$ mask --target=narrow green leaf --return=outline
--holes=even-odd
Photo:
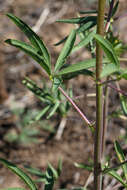
[[[30,56],[41,65],[44,70],[50,75],[51,74],[49,69],[44,60],[38,53],[37,50],[28,44],[24,42],[17,40],[12,39],[8,39],[5,41],[6,43],[18,48],[24,52],[28,55]]]
[[[115,150],[117,154],[118,160],[119,158],[120,163],[125,161],[125,157],[122,149],[119,143],[117,142],[119,141],[115,141]],[[121,166],[123,170],[125,176],[126,182],[127,180],[127,164],[125,164]]]
[[[119,4],[119,0],[118,0],[115,5],[112,12],[112,17],[115,15],[118,9]]]
[[[56,94],[57,92],[58,87],[59,87],[62,82],[62,79],[57,77],[54,77],[53,79],[52,92]]]
[[[0,158],[0,162],[1,162],[7,167],[11,170],[23,180],[30,189],[31,190],[37,190],[37,188],[35,184],[31,178],[25,173],[23,172],[25,171],[23,171],[15,165],[8,161],[2,158]]]
[[[78,17],[80,18],[75,18],[67,19],[57,20],[56,22],[66,23],[73,24],[81,24],[85,19],[85,17]]]
[[[59,159],[57,171],[59,177],[60,176],[62,169],[62,161],[63,160]]]
[[[84,23],[84,24],[90,21],[92,21],[96,20],[97,17],[95,16],[85,16],[87,17],[82,17],[67,19],[57,20],[57,22],[67,23],[72,24],[80,24]]]
[[[125,116],[127,116],[127,97],[126,97],[122,95],[120,95],[120,99],[122,110]]]
[[[96,25],[96,21],[90,21],[80,26],[76,31],[78,34],[82,32],[84,32],[91,29],[92,28]]]
[[[95,64],[96,60],[94,59],[91,59],[87,60],[74,64],[67,67],[61,70],[58,74],[61,75],[65,75],[66,74],[75,72],[79,71],[93,67],[95,67]]]
[[[57,46],[63,43],[67,40],[68,36],[64,37],[63,39],[53,45]]]
[[[125,70],[121,70],[121,74],[120,77],[126,80],[127,80],[127,69],[123,69]]]
[[[114,170],[111,171],[107,173],[113,177],[118,181],[125,187],[127,187],[127,184],[123,181],[122,177],[117,174]]]
[[[36,97],[40,99],[40,100],[49,104],[51,104],[51,103],[53,100],[53,98],[52,98],[50,93],[46,91],[45,93],[45,89],[39,88],[35,82],[27,77],[25,77],[25,78],[22,82],[27,88],[35,94],[35,96],[38,96]]]
[[[110,63],[108,64],[106,64],[103,69],[101,73],[101,78],[106,77],[118,71],[119,71],[119,67],[117,65]]]
[[[76,31],[74,30],[73,29],[65,43],[63,48],[57,60],[55,67],[55,72],[59,70],[64,64],[67,58],[71,52],[72,48],[73,48],[76,37]]]
[[[112,45],[107,39],[105,39],[101,36],[97,34],[94,35],[94,36],[96,40],[100,45],[104,51],[107,57],[111,62],[112,63],[113,63],[118,66],[119,66],[119,62],[118,57],[117,57]]]
[[[55,181],[58,177],[58,175],[57,171],[53,168],[51,164],[48,164],[48,167],[45,174],[46,174],[46,180],[44,190],[53,190],[53,188]]]
[[[39,169],[33,168],[29,166],[25,166],[27,165],[24,166],[27,171],[32,174],[36,175],[36,176],[44,178],[45,177],[45,173],[41,172]]]
[[[69,80],[78,76],[79,75],[83,75],[87,76],[94,77],[94,72],[91,71],[87,69],[85,69],[83,70],[71,73],[68,73],[64,75],[62,75],[62,79],[65,80]]]
[[[93,171],[93,166],[85,164],[74,163],[76,164],[73,164],[78,168],[84,169],[89,171]]]
[[[48,162],[48,167],[52,172],[55,179],[55,181],[58,177],[58,173],[56,169],[54,169],[54,167],[49,163]]]
[[[52,106],[51,111],[47,117],[47,119],[48,119],[53,116],[53,115],[57,110],[60,104],[60,102],[58,100],[53,107]]]
[[[40,112],[39,113],[35,118],[34,121],[39,121],[40,120],[42,116],[44,116],[49,109],[50,109],[50,105],[47,106]]]
[[[91,32],[83,39],[76,45],[74,46],[71,53],[73,53],[83,47],[87,46],[89,43],[93,38],[96,31],[97,30],[94,30]]]
[[[81,11],[78,13],[83,14],[94,14],[99,12],[96,10],[90,10],[88,11]]]
[[[122,165],[127,164],[127,160],[123,162],[121,162],[121,163],[116,165],[112,167],[105,167],[102,171],[103,174],[105,174],[113,170],[115,171],[122,166]]]
[[[48,64],[49,69],[51,69],[50,56],[46,47],[43,42],[37,34],[33,31],[32,30],[29,26],[17,17],[12,14],[8,13],[10,14],[7,14],[7,15],[24,33],[30,41],[33,46],[38,50],[40,55],[43,56],[44,56],[44,57],[46,61],[47,66]]]
[[[76,33],[81,34],[81,32],[83,32],[95,26],[96,24],[95,20],[94,22],[92,21],[88,21],[90,22],[83,24],[85,25],[81,25],[77,30],[76,28]],[[91,36],[92,34],[92,32],[89,34],[91,34],[89,37],[89,35],[86,37],[84,39],[84,36],[81,43],[81,47],[82,46],[88,45],[86,44],[88,40]],[[61,44],[67,40],[68,36],[66,36],[66,37],[55,44],[53,45],[57,46]],[[77,48],[73,51],[78,50],[76,49],[80,46],[78,45],[77,44],[78,47],[75,46],[74,48]],[[95,29],[93,32],[95,35],[95,31],[94,33]],[[88,39],[86,39],[87,37]]]

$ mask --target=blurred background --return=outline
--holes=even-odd
[[[80,186],[84,185],[89,175],[89,172],[76,168],[73,163],[78,162],[86,163],[91,162],[93,155],[93,138],[90,131],[81,120],[76,112],[71,108],[69,111],[65,124],[65,128],[61,137],[57,140],[56,135],[62,118],[55,115],[49,120],[42,118],[41,121],[29,124],[29,121],[45,106],[21,83],[25,76],[29,77],[37,83],[41,88],[45,84],[50,86],[50,82],[48,81],[46,75],[38,64],[19,50],[5,44],[3,40],[10,38],[26,41],[26,39],[22,32],[7,18],[6,13],[12,13],[23,20],[43,39],[51,54],[52,60],[52,66],[54,65],[61,49],[63,45],[57,46],[53,45],[69,34],[74,25],[65,24],[55,22],[59,19],[76,17],[78,11],[91,10],[97,9],[97,0],[24,0],[0,0],[0,83],[0,156],[10,160],[14,163],[23,168],[23,165],[29,165],[44,170],[47,166],[47,162],[50,162],[54,167],[57,165],[59,158],[63,158],[63,169],[61,177],[56,185],[56,188],[71,188],[76,185]],[[78,77],[69,81],[68,86],[72,88],[74,97],[81,96],[81,98],[75,101],[91,121],[94,121],[95,117],[95,97],[89,98],[86,94],[95,94],[95,87],[93,82],[89,77],[79,76]],[[109,123],[107,141],[107,154],[113,150],[113,140],[124,138],[126,143],[126,118],[114,118]],[[127,5],[126,0],[120,0],[119,10],[117,14],[118,18],[114,24],[114,31],[115,35],[119,35],[120,38],[126,45],[127,41],[127,13],[126,15]],[[0,188],[14,187],[23,186],[22,182],[13,174],[1,165],[0,166]],[[111,90],[109,115],[114,113],[120,107],[118,94]],[[84,49],[72,56],[68,61],[72,63],[90,58],[90,55],[87,49]],[[125,92],[127,89],[127,85],[125,81],[121,81],[121,87]],[[127,56],[125,52],[124,54],[125,58]],[[125,146],[125,152],[127,147]]]

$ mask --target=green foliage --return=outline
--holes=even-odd
[[[112,176],[113,177],[119,182],[123,185],[123,187],[127,188],[127,161],[125,160],[125,156],[122,149],[120,145],[116,140],[114,144],[115,145],[115,149],[117,157],[120,163],[121,164],[119,164],[115,166],[110,168],[111,167],[105,167],[103,171],[104,174],[107,174]],[[119,175],[117,171],[120,167],[123,171],[124,177],[123,175]]]
[[[69,102],[67,102],[65,98],[59,91],[57,93],[55,90],[55,97],[53,92],[52,94],[52,89],[45,85],[44,86],[43,88],[38,87],[36,83],[32,80],[27,77],[23,80],[23,84],[31,91],[35,94],[35,96],[41,100],[45,105],[44,109],[36,115],[35,119],[33,119],[33,121],[37,121],[41,119],[46,113],[48,119],[57,112],[62,116],[66,115],[69,110],[70,104],[69,106]],[[70,94],[72,94],[72,90],[70,88],[69,93]],[[54,82],[56,85],[58,84]]]
[[[97,34],[94,35],[94,36],[96,40],[101,46],[105,53],[107,57],[111,62],[112,63],[116,65],[117,66],[119,66],[119,62],[114,50],[112,44],[106,39],[105,39],[101,36]]]
[[[55,169],[49,162],[46,172],[43,172],[35,168],[33,168],[29,166],[25,166],[25,167],[29,173],[31,173],[33,175],[37,176],[37,179],[34,181],[38,183],[40,182],[44,182],[45,184],[44,190],[52,190],[55,182],[57,180],[61,173],[62,169],[62,163],[61,158],[58,163],[57,169]]]
[[[60,68],[64,65],[67,58],[71,52],[72,48],[73,48],[76,37],[76,31],[74,30],[73,29],[69,36],[67,40],[66,41],[66,42],[59,56],[55,65],[55,70],[54,71],[55,73],[59,71]]]
[[[122,110],[124,115],[127,116],[127,97],[123,95],[120,96]]]
[[[47,67],[43,69],[46,69],[49,74],[50,74],[51,70],[50,56],[47,49],[42,40],[43,39],[39,39],[41,38],[34,32],[32,30],[29,26],[17,17],[12,14],[11,15],[10,13],[6,15],[14,22],[27,37],[31,43],[32,45],[37,51],[38,56],[40,55],[42,59],[42,60],[46,60],[44,62],[44,66],[46,63]],[[20,46],[22,48],[23,48],[21,43]]]
[[[17,145],[22,145],[26,146],[30,145],[34,143],[39,143],[39,139],[38,136],[46,130],[49,135],[51,134],[55,134],[56,132],[56,131],[53,125],[49,121],[44,119],[41,121],[39,121],[42,116],[43,118],[43,113],[46,111],[47,107],[45,107],[42,111],[38,112],[38,110],[30,110],[26,111],[25,109],[20,108],[14,109],[12,110],[15,115],[16,115],[17,119],[16,125],[15,128],[10,129],[4,136],[4,138],[7,142],[16,144]]]
[[[115,144],[115,150],[117,154],[117,156],[119,160],[120,164],[121,163],[125,161],[125,156],[121,147],[119,143],[116,141]],[[123,170],[123,172],[127,183],[127,163],[125,164],[124,164],[121,166]]]
[[[7,167],[14,173],[20,177],[30,190],[37,190],[37,188],[35,184],[31,178],[22,170],[15,165],[8,161],[2,158],[0,158],[0,162],[1,162]]]
[[[78,168],[84,169],[89,171],[93,171],[93,165],[89,165],[80,163],[79,165],[79,163],[75,163],[75,166]]]
[[[16,115],[17,119],[16,126],[8,131],[4,137],[5,140],[11,143],[22,144],[26,145],[33,143],[38,143],[37,137],[39,133],[40,133],[39,128],[33,126],[35,125],[31,125],[29,124],[33,117],[37,114],[37,110],[31,110],[33,111],[28,110],[26,113],[25,109],[19,108],[12,110],[15,115]]]
[[[45,190],[53,190],[53,187],[55,182],[60,175],[62,170],[62,162],[63,161],[59,160],[57,169],[54,169],[54,168],[49,162],[46,172],[44,172],[44,173],[37,169],[30,167],[26,166],[26,168],[28,171],[30,173],[37,176],[38,177],[37,182],[43,182],[45,184],[44,189]],[[30,190],[37,190],[37,188],[34,181],[22,170],[12,163],[2,158],[0,158],[0,162],[1,162],[13,172],[20,177],[20,178],[27,186]],[[26,190],[22,188],[9,188],[7,189],[0,189],[1,190]]]

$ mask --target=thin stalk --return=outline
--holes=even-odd
[[[93,132],[94,128],[93,123],[90,122],[84,114],[75,103],[66,93],[61,87],[58,87],[58,88],[61,92],[67,99],[72,105],[79,114],[83,120],[84,120],[88,127],[90,127],[90,128]]]
[[[104,162],[105,154],[105,144],[107,131],[108,119],[108,109],[109,95],[109,89],[107,85],[105,87],[105,95],[104,99],[103,114],[103,129],[102,144],[102,158]]]
[[[127,160],[124,161],[112,167],[108,168],[106,168],[103,170],[102,171],[103,174],[108,173],[110,171],[117,169],[125,164],[127,164]]]
[[[105,32],[109,32],[108,31],[110,25],[110,21],[112,14],[114,4],[114,0],[112,0],[110,4],[110,6],[108,14],[107,22],[105,26]]]
[[[117,88],[109,84],[108,85],[108,86],[116,91],[121,94],[125,96],[127,96],[127,93],[119,88],[118,89],[118,85]],[[118,82],[115,83],[118,84]]]
[[[103,91],[101,83],[100,75],[102,70],[102,65],[103,53],[102,49],[99,44],[96,44],[96,83],[97,81],[96,86],[96,126],[94,144],[94,190],[101,190],[102,184],[102,175],[100,171],[101,171],[101,162],[102,140],[103,122]],[[104,36],[104,21],[105,7],[106,1],[104,0],[98,0],[98,10],[97,29],[97,34]]]

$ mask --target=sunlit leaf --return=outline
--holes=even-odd
[[[53,190],[53,188],[55,181],[56,180],[58,176],[57,171],[50,165],[52,164],[48,164],[48,167],[45,174],[46,174],[46,180],[44,190]]]
[[[50,105],[47,106],[41,111],[39,113],[34,119],[34,121],[36,121],[40,120],[42,116],[44,116],[49,109],[50,109]]]
[[[122,95],[120,95],[120,99],[122,110],[125,116],[127,116],[127,97],[126,97]]]
[[[101,73],[101,78],[106,77],[118,71],[119,71],[119,67],[114,64],[110,63],[108,64],[106,64],[103,69]]]
[[[62,83],[62,79],[57,77],[55,77],[53,78],[52,91],[53,93],[57,93],[57,90],[61,83]]]
[[[26,184],[30,189],[31,190],[37,190],[37,188],[35,184],[31,178],[25,173],[23,172],[25,171],[23,171],[15,165],[8,161],[2,158],[0,158],[0,162],[1,162],[8,168],[22,179],[25,184],[26,182]]]
[[[83,47],[84,47],[89,44],[89,42],[93,39],[94,33],[95,35],[96,30],[95,30],[91,32],[83,39],[76,45],[74,46],[71,53],[73,53]]]
[[[18,41],[20,40],[9,39],[5,41],[6,43],[18,48],[24,52],[28,55],[30,56],[41,65],[44,70],[50,75],[50,71],[48,66],[46,64],[43,57],[42,57],[38,54],[37,50],[28,44],[24,42]]]
[[[76,72],[79,71],[93,67],[95,67],[95,64],[96,60],[94,59],[91,59],[87,60],[77,63],[71,65],[61,70],[58,74],[60,75],[64,75],[70,73]]]
[[[90,21],[80,26],[76,31],[78,33],[84,32],[91,29],[92,28],[96,25],[96,21]]]
[[[47,92],[44,91],[44,89],[38,87],[36,83],[34,81],[27,77],[25,77],[25,79],[21,82],[31,91],[42,101],[47,103],[51,103],[53,99],[52,99],[51,95]]]
[[[39,169],[33,168],[29,166],[26,165],[24,166],[26,170],[30,173],[35,175],[39,177],[43,177],[41,178],[45,177],[45,174],[41,171]]]
[[[120,163],[125,161],[125,156],[121,147],[119,143],[117,142],[119,141],[115,141],[115,150],[117,154],[118,160],[119,158]],[[123,170],[123,171],[127,182],[127,164],[125,164],[121,166]]]
[[[94,72],[91,71],[87,69],[85,69],[80,71],[64,74],[66,75],[62,75],[62,79],[65,80],[69,80],[78,76],[79,75],[83,75],[87,76],[94,77]]]
[[[62,169],[62,161],[63,160],[59,159],[57,171],[59,177],[60,176]]]
[[[59,70],[64,64],[67,58],[71,52],[72,48],[73,48],[76,37],[76,31],[74,30],[73,29],[65,43],[63,48],[57,60],[55,67],[55,72]]]
[[[93,166],[85,164],[83,164],[79,163],[81,164],[78,163],[73,164],[78,168],[84,169],[89,171],[93,171]]]
[[[82,17],[67,19],[57,20],[57,22],[67,23],[74,24],[80,24],[84,23],[84,24],[90,21],[95,21],[96,20],[96,16],[85,16],[87,17]]]
[[[41,56],[45,56],[44,57],[46,61],[46,63],[49,68],[50,69],[51,69],[50,56],[47,49],[42,40],[43,39],[39,39],[41,38],[33,31],[32,30],[29,26],[20,19],[12,14],[8,13],[10,14],[7,14],[7,15],[24,33],[28,38],[33,46],[36,48]]]
[[[118,181],[125,187],[127,187],[127,185],[122,178],[122,177],[117,174],[116,171],[112,170],[113,171],[110,171],[107,173],[113,177]]]
[[[125,69],[121,71],[121,73],[120,77],[126,80],[127,80],[127,69]]]
[[[57,110],[60,104],[59,100],[58,102],[57,100],[55,104],[52,108],[51,106],[51,110],[48,116],[47,115],[47,119],[48,119],[53,116],[53,115]]]
[[[118,57],[117,57],[112,45],[107,39],[105,39],[101,36],[97,34],[94,35],[94,36],[96,40],[100,45],[104,51],[107,57],[111,62],[112,63],[113,63],[118,66],[119,66],[119,62]]]
[[[56,169],[54,169],[54,167],[49,163],[48,162],[48,167],[52,172],[56,181],[57,177],[58,179],[58,173]]]

